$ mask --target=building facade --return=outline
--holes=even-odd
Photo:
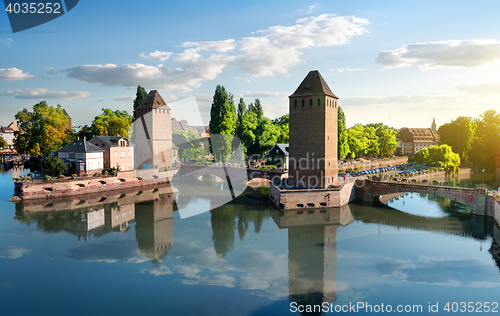
[[[266,158],[268,162],[268,164],[272,164],[277,166],[278,167],[283,167],[284,169],[288,169],[289,161],[289,144],[275,144],[266,154]]]
[[[432,128],[402,128],[399,132],[397,137],[400,148],[399,150],[402,156],[408,156],[409,158],[413,158],[415,153],[419,151],[424,148],[427,148],[431,146],[438,146],[438,137],[437,132],[433,131]]]
[[[92,144],[84,139],[79,139],[70,144],[69,144],[57,151],[57,155],[65,164],[68,168],[68,171],[72,174],[76,174],[80,176],[86,173],[90,175],[96,173],[102,172],[103,166],[103,156],[104,150]]]
[[[337,157],[337,123],[338,99],[331,90],[319,72],[319,70],[310,71],[294,93],[289,98],[289,114],[290,118],[289,133],[289,171],[288,184],[297,188],[325,188],[336,183],[338,170]]]
[[[0,127],[0,136],[5,140],[7,144],[7,148],[13,148],[14,140],[14,129],[8,126],[7,127],[1,126]]]
[[[103,158],[104,160],[104,168],[118,167],[120,171],[134,170],[134,145],[130,142],[128,138],[120,136],[96,136],[89,142],[104,150]]]
[[[171,110],[156,90],[151,90],[143,102],[136,110],[137,118],[134,124],[134,132],[133,141],[136,145],[135,158],[135,169],[150,168],[166,168],[172,166],[173,162],[172,147],[172,133]]]

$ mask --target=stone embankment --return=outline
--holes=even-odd
[[[118,190],[128,188],[145,186],[154,184],[167,183],[174,176],[176,171],[158,171],[158,169],[148,169],[146,170],[126,171],[118,172],[116,176],[82,177],[75,179],[44,181],[40,180],[36,181],[19,181],[15,183],[15,193],[14,195],[24,200],[31,199],[37,199],[79,195],[114,190]]]

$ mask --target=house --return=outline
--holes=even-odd
[[[104,149],[98,147],[84,139],[79,139],[67,145],[57,151],[57,155],[65,164],[68,168],[68,170],[71,174],[84,175],[85,173],[89,174],[100,173],[103,169],[103,159]]]
[[[408,156],[409,158],[413,158],[415,153],[419,151],[424,148],[427,148],[431,146],[437,146],[439,138],[437,132],[430,128],[402,128],[399,132],[397,136],[399,149],[397,152],[404,156]]]
[[[282,166],[286,169],[288,169],[289,157],[289,144],[275,144],[266,154],[266,158],[268,162],[268,163],[277,165],[278,167]]]
[[[104,150],[103,158],[104,160],[104,168],[118,167],[120,171],[125,171],[134,170],[134,144],[130,142],[128,138],[120,136],[96,136],[90,140],[90,144],[91,143],[100,148]]]
[[[7,142],[7,146],[8,148],[12,148],[14,143],[14,134],[15,130],[11,127],[7,126],[8,127],[0,126],[0,136]]]

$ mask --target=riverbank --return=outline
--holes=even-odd
[[[49,181],[38,180],[33,182],[24,180],[15,182],[14,196],[24,200],[71,196],[131,188],[166,183],[174,176],[177,170],[163,171],[156,169],[143,169],[139,170],[118,172],[116,176],[81,177],[74,179],[57,179]]]

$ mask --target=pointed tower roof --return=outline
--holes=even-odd
[[[297,89],[290,97],[311,96],[327,95],[338,99],[331,90],[324,79],[321,75],[318,70],[314,70],[309,72]]]
[[[148,93],[148,94],[144,100],[141,104],[137,109],[148,108],[156,109],[162,107],[166,106],[167,109],[170,109],[161,96],[157,90],[153,90]]]

